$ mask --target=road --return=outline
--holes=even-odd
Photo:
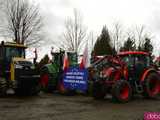
[[[37,96],[27,97],[19,97],[13,96],[2,98],[0,98],[0,120],[142,120],[144,112],[153,111],[160,112],[160,98],[154,100],[150,100],[144,99],[140,97],[137,97],[133,100],[128,103],[122,104],[114,103],[109,99],[107,99],[99,101],[95,100],[91,97],[83,96],[79,95],[73,96],[67,96],[55,94],[47,94],[41,93],[41,94]]]

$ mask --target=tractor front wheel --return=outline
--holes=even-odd
[[[120,81],[116,81],[116,82],[112,87],[112,96],[113,100],[121,103],[126,103],[127,102],[131,99],[132,95],[132,89],[129,83],[127,82],[129,81],[122,80],[118,80]]]
[[[160,79],[158,74],[156,73],[150,73],[146,79],[145,80],[143,84],[143,90],[144,88],[143,95],[144,97],[149,98],[155,98],[160,92]]]

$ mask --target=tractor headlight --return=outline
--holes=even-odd
[[[15,68],[18,69],[22,69],[23,67],[23,66],[19,64],[15,64]]]

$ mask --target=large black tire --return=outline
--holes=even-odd
[[[94,98],[95,99],[104,99],[105,95],[106,95],[106,91],[105,90],[104,85],[98,82],[94,82],[93,85],[92,91],[92,95]]]
[[[143,88],[144,90],[142,95],[147,98],[155,98],[159,95],[160,91],[160,75],[159,75],[156,73],[150,73],[146,79],[144,80],[143,84]]]
[[[4,78],[0,78],[0,97],[2,97],[6,95],[7,87],[7,82]]]
[[[123,80],[118,80],[120,81],[116,81],[116,82],[112,87],[112,99],[117,102],[124,103],[128,102],[131,98],[132,96],[132,89],[129,83],[127,82],[129,81]]]

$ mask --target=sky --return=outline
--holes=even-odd
[[[138,26],[144,25],[147,30],[151,33],[152,33],[153,38],[154,52],[156,55],[160,53],[160,47],[157,45],[160,44],[160,0],[34,0],[39,4],[44,21],[45,25],[45,29],[48,37],[51,42],[48,42],[48,44],[46,44],[47,48],[43,47],[39,50],[44,52],[43,53],[43,54],[50,50],[50,46],[52,46],[52,41],[58,41],[64,29],[64,23],[66,19],[66,18],[74,16],[73,15],[73,10],[74,8],[78,9],[81,13],[82,14],[84,23],[88,30],[93,32],[95,36],[99,35],[102,29],[103,25],[105,25],[109,28],[112,27],[113,23],[117,22],[117,21],[121,23],[123,26],[125,28],[137,25]]]

